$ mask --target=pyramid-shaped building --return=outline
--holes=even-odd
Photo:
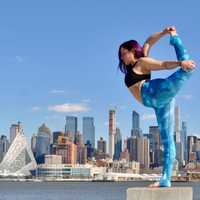
[[[33,153],[28,143],[24,134],[18,134],[13,141],[2,161],[0,164],[0,175],[3,176],[28,176],[31,174],[31,170],[32,170],[36,169],[37,165],[37,164],[33,155]]]

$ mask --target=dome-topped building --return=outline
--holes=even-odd
[[[43,123],[38,129],[38,134],[41,133],[46,133],[50,135],[51,135],[51,130],[47,127],[45,123]]]
[[[45,155],[50,153],[50,145],[52,138],[51,130],[47,127],[45,123],[43,123],[38,129],[37,137],[36,142],[36,159],[38,163],[44,163],[44,157]]]

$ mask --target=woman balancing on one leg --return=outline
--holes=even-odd
[[[183,46],[182,42],[174,27],[167,27],[162,31],[154,34],[148,38],[143,47],[140,46],[137,41],[133,40],[127,41],[120,45],[119,50],[119,68],[125,75],[125,83],[129,90],[139,102],[148,107],[152,107],[155,111],[156,116],[160,131],[162,144],[164,148],[163,157],[163,167],[162,176],[159,182],[152,183],[149,187],[171,187],[171,177],[173,168],[173,164],[176,154],[173,132],[174,124],[174,98],[185,82],[192,74],[196,66],[194,61],[190,60],[186,50]],[[174,46],[177,58],[178,61],[161,61],[148,57],[149,50],[154,43],[164,35],[170,34],[170,44]],[[180,66],[178,70],[165,79],[161,78],[149,80],[151,79],[150,72],[156,70],[173,69]]]

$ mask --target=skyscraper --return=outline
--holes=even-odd
[[[31,138],[31,149],[35,158],[36,155],[36,146],[37,138],[36,134],[33,134]]]
[[[82,164],[86,164],[87,160],[87,147],[84,145],[82,136],[79,131],[77,131],[75,145],[76,143],[77,149],[77,163]]]
[[[62,157],[62,163],[66,164],[75,165],[77,162],[77,145],[76,145],[71,141],[70,141],[68,137],[64,136],[59,136],[56,144],[53,145],[52,150],[53,154],[57,155],[61,155]]]
[[[122,146],[124,152],[125,149],[127,149],[127,143],[128,137],[125,137],[123,141],[123,148]]]
[[[150,126],[149,129],[149,137],[150,147],[151,157],[151,161],[154,166],[160,166],[162,164],[161,155],[162,157],[161,144],[160,131],[159,126]]]
[[[101,136],[99,141],[98,139],[97,145],[97,149],[99,154],[106,154],[107,150],[106,149],[106,142]]]
[[[181,142],[180,133],[180,127],[179,122],[180,118],[180,114],[179,111],[180,113],[179,107],[177,104],[175,107],[175,133],[176,143],[180,143]]]
[[[116,121],[115,110],[109,110],[109,155],[111,159],[113,159],[114,153],[115,142],[116,126]]]
[[[195,146],[197,139],[197,137],[195,136],[188,136],[187,139],[188,155],[188,162],[191,162],[196,160],[197,156],[195,150],[196,152]]]
[[[183,150],[184,152],[183,147],[183,143],[181,143],[181,137],[180,124],[179,126],[180,122],[180,110],[178,105],[176,106],[175,107],[175,135],[176,151],[176,158],[179,163],[180,166],[181,164],[182,166],[184,157],[183,152],[184,154]]]
[[[94,147],[95,149],[95,133],[94,118],[92,117],[83,117],[83,125],[82,123],[83,129],[83,134],[84,144],[88,143],[87,142],[88,140],[91,144],[93,149]]]
[[[119,160],[120,158],[120,154],[122,151],[122,138],[121,133],[119,128],[116,128],[115,141],[115,148],[114,155],[114,159]]]
[[[0,140],[0,163],[8,150],[9,146],[9,142],[7,138],[7,136],[3,135],[1,135]]]
[[[195,146],[196,155],[198,163],[200,160],[200,138],[197,138]]]
[[[186,121],[182,121],[181,136],[181,143],[183,144],[184,154],[184,159],[187,164],[188,159],[188,155],[187,148],[188,150],[187,145],[187,125]]]
[[[53,144],[56,144],[58,141],[58,137],[60,136],[64,136],[64,133],[61,131],[57,131],[53,132]]]
[[[72,136],[72,139],[74,143],[75,137],[76,132],[77,134],[78,124],[78,118],[74,116],[66,116],[65,132],[66,135],[68,133],[66,132],[71,132]]]
[[[150,152],[149,149],[150,151],[149,144],[149,139],[147,137],[143,137],[144,152],[144,166],[145,168],[149,168],[150,164]]]
[[[138,159],[137,155],[138,157],[137,149],[138,151],[137,146],[137,137],[134,137],[132,136],[128,138],[127,141],[127,147],[129,154],[130,158],[129,156],[130,161],[137,161]]]
[[[23,132],[22,126],[20,121],[19,123],[18,121],[18,124],[12,124],[10,128],[10,144],[11,144],[16,136],[16,135],[24,133]]]
[[[36,159],[38,163],[44,163],[44,159],[45,155],[50,153],[51,134],[51,132],[49,128],[43,123],[41,127],[39,127],[37,135],[36,144]]]
[[[141,133],[140,128],[140,118],[139,114],[135,111],[133,109],[132,114],[132,125],[131,136],[140,136],[140,131]]]
[[[140,164],[141,168],[149,168],[149,160],[150,162],[149,155],[149,142],[148,138],[144,137],[137,137],[137,160]]]

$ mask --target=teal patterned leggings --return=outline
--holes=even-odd
[[[158,78],[159,79],[146,80],[143,84],[141,90],[141,94],[142,100],[144,105],[148,107],[152,107],[155,111],[156,116],[160,132],[161,140],[164,149],[163,156],[163,167],[162,176],[160,180],[160,187],[171,187],[171,179],[173,167],[173,163],[175,159],[176,155],[176,151],[174,139],[174,112],[175,100],[174,98],[181,88],[186,80],[193,74],[194,69],[190,70],[183,70],[180,66],[180,68],[168,77],[164,79]],[[178,60],[186,60],[190,59],[189,54],[188,56],[187,51],[183,46],[182,41],[178,35],[174,36],[170,36],[170,43],[175,49],[176,55]]]

